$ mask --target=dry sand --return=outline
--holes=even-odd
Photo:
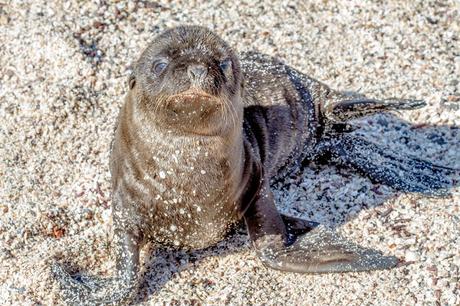
[[[53,255],[92,273],[107,274],[114,268],[109,254],[110,194],[108,165],[109,149],[115,119],[127,88],[126,83],[131,64],[155,34],[168,27],[181,24],[201,24],[214,29],[239,51],[255,50],[285,59],[287,63],[338,89],[358,91],[378,98],[396,96],[424,99],[430,105],[422,110],[368,118],[355,123],[361,126],[360,133],[394,150],[419,156],[443,165],[460,167],[460,5],[457,1],[307,1],[269,1],[265,3],[225,1],[147,1],[90,3],[85,1],[2,1],[0,7],[0,305],[60,305],[57,285],[51,280],[48,262]],[[152,244],[143,253],[143,284],[137,299],[143,305],[167,304],[368,305],[460,305],[460,188],[453,188],[451,196],[440,199],[396,192],[387,187],[374,184],[352,171],[331,166],[312,166],[277,192],[280,207],[283,211],[337,228],[358,243],[398,256],[409,263],[393,270],[368,273],[317,275],[286,274],[264,268],[253,252],[243,228],[214,248],[191,254],[155,250]]]

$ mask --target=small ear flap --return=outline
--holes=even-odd
[[[136,78],[134,74],[134,71],[129,77],[128,81],[129,89],[133,89],[134,85],[135,87],[136,82]]]

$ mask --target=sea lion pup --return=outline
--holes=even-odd
[[[185,26],[171,29],[156,37],[140,57],[129,80],[129,91],[119,116],[112,149],[110,167],[112,176],[114,245],[116,268],[114,277],[109,279],[81,281],[73,278],[58,265],[53,265],[54,276],[60,281],[66,301],[77,304],[127,303],[135,296],[138,283],[139,251],[145,241],[150,240],[177,248],[198,249],[210,246],[224,238],[230,227],[240,219],[244,220],[257,255],[266,266],[283,271],[310,273],[360,271],[391,268],[397,264],[397,259],[374,250],[363,248],[312,222],[283,215],[276,210],[269,180],[288,174],[306,159],[312,160],[327,153],[335,160],[359,170],[373,179],[402,190],[440,195],[449,185],[444,176],[449,170],[418,159],[392,154],[387,150],[349,133],[348,120],[381,111],[416,108],[425,105],[422,101],[404,100],[377,100],[342,94],[277,61],[258,55],[245,55],[241,63],[233,50],[217,35],[203,27]]]

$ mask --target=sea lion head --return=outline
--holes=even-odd
[[[206,135],[211,134],[222,133],[233,127],[241,129],[243,105],[241,99],[241,93],[242,75],[238,58],[234,51],[216,34],[205,28],[197,26],[182,26],[170,29],[157,36],[141,55],[129,80],[130,90],[135,93],[137,105],[150,115],[152,122],[169,130],[179,129],[182,133],[186,132]]]

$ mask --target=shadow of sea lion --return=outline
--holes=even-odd
[[[331,162],[326,158],[306,164],[303,168],[289,176],[289,178],[275,184],[274,189],[280,191],[276,194],[280,210],[287,214],[300,215],[304,218],[325,224],[333,228],[339,227],[359,214],[360,210],[377,207],[386,201],[403,193],[412,193],[402,190],[396,190],[381,183],[373,181],[364,175],[360,175],[356,170]],[[393,114],[380,114],[358,121],[357,125],[361,127],[353,133],[360,137],[378,144],[383,149],[391,154],[405,158],[409,156],[438,165],[456,169],[460,169],[460,128],[456,126],[447,126],[413,125],[399,118]],[[450,188],[458,186],[460,182],[459,171],[449,173],[444,178],[451,183]],[[361,182],[358,190],[356,187],[356,179]],[[349,186],[351,176],[355,181],[350,183],[355,186]],[[449,196],[449,189],[443,196]]]

